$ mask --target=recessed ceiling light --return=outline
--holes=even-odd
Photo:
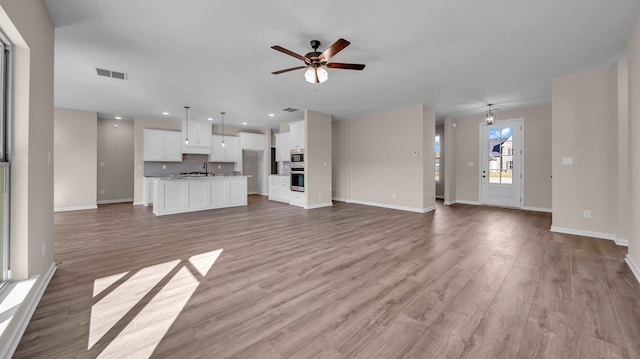
[[[162,112],[163,115],[168,115],[171,113],[167,112]]]
[[[117,120],[121,120],[123,118],[120,116],[115,116],[114,118]]]
[[[213,118],[209,117],[208,119],[209,121],[213,121]]]
[[[247,122],[242,122],[242,125],[246,126],[247,124]]]
[[[273,117],[276,116],[272,113],[268,114],[269,117]]]

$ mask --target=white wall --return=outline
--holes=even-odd
[[[96,208],[97,166],[97,113],[93,112],[59,108],[55,108],[54,115],[54,210],[59,211]]]
[[[523,207],[540,210],[550,210],[552,205],[551,194],[551,141],[551,105],[545,105],[508,111],[500,111],[496,113],[498,120],[516,119],[520,118],[524,119],[523,178]],[[445,201],[449,203],[461,202],[480,203],[479,180],[479,124],[485,121],[485,113],[471,116],[445,119],[445,154],[446,158],[445,179]],[[474,166],[468,166],[471,161]]]
[[[24,329],[23,324],[27,322],[55,267],[53,260],[53,165],[49,160],[53,153],[53,81],[54,31],[45,6],[41,0],[26,1],[10,0],[0,0],[0,28],[8,37],[14,46],[13,52],[12,145],[10,156],[11,166],[11,227],[10,232],[12,280],[35,279],[34,285],[22,304],[16,308],[11,319],[0,336],[0,357],[10,357]]]
[[[617,66],[612,66],[583,73],[567,75],[554,79],[552,85],[553,117],[552,137],[553,193],[553,211],[552,230],[571,233],[583,231],[592,236],[601,237],[615,237],[617,220],[616,216],[618,205],[616,188],[618,183],[617,148],[618,97],[617,74]],[[562,160],[569,157],[573,159],[573,165],[563,165]],[[584,210],[591,210],[591,218],[585,218]]]
[[[640,181],[640,72],[640,17],[638,17],[628,41],[628,83],[629,115],[630,138],[634,140],[629,141],[629,159],[631,167],[630,172],[631,176],[630,181],[631,211],[632,225],[629,240],[629,248],[628,257],[635,270],[636,276],[640,282],[640,220]]]
[[[335,162],[333,166],[334,190],[334,197],[354,202],[422,212],[435,208],[435,189],[433,159],[433,138],[435,134],[435,113],[427,107],[420,105],[381,113],[377,113],[333,123],[332,136],[335,144],[333,158]],[[344,150],[348,146],[347,155],[337,153],[338,149]]]
[[[306,135],[305,144],[305,167],[306,177],[305,190],[307,193],[307,206],[311,208],[332,205],[332,119],[331,115],[309,110],[305,110]]]

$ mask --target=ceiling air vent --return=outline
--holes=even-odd
[[[127,74],[125,73],[114,71],[98,68],[96,68],[97,75],[107,77],[125,80],[127,79]]]
[[[299,110],[300,109],[296,109],[294,108],[289,107],[284,109],[281,111],[290,112],[294,112]]]

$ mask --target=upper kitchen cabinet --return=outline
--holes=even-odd
[[[306,131],[305,120],[297,121],[289,124],[290,129],[288,141],[288,146],[289,150],[294,149],[305,149],[305,133]]]
[[[143,160],[146,161],[171,162],[182,162],[181,139],[181,133],[177,131],[168,131],[162,130],[144,129],[144,147]]]
[[[266,151],[266,136],[263,134],[248,133],[244,132],[239,132],[240,137],[241,149],[244,150],[251,150]]]
[[[276,148],[276,161],[280,162],[285,161],[290,161],[290,153],[288,145],[289,132],[279,133],[275,134]]]
[[[224,142],[225,146],[222,146],[222,142],[223,136],[219,135],[212,135],[211,147],[211,151],[209,155],[209,162],[239,162],[241,157],[240,140],[238,137],[232,136],[224,136]]]
[[[190,154],[209,154],[211,150],[211,139],[212,141],[211,132],[211,123],[207,122],[189,119],[188,124],[188,134],[183,130],[183,139],[182,152]],[[185,142],[187,134],[189,142],[187,145]],[[183,128],[187,127],[183,123]]]

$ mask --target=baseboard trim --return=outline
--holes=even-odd
[[[385,208],[412,212],[421,213],[425,213],[432,210],[432,208],[432,207],[420,209],[422,208],[417,208],[401,206],[392,205],[373,202],[354,200],[352,200],[351,203],[365,205]],[[433,207],[434,210],[436,208],[434,207]]]
[[[448,205],[447,206],[456,204],[456,201],[444,201],[444,205]]]
[[[629,241],[625,239],[615,237],[614,241],[618,246],[622,246],[627,247],[629,246]]]
[[[312,205],[309,205],[305,206],[305,209],[314,209],[318,208],[329,207],[333,206],[333,203],[331,202],[327,202],[329,203],[324,203]]]
[[[560,227],[552,225],[550,229],[551,232],[561,233],[574,235],[590,237],[615,241],[616,235],[614,234],[589,231],[570,228]]]
[[[533,211],[539,212],[552,213],[552,209],[551,208],[547,208],[535,207],[524,206],[523,208],[522,206],[522,210]]]
[[[640,282],[640,267],[635,263],[628,253],[625,258],[625,261],[631,270],[635,277],[639,284]]]
[[[480,205],[482,204],[478,201],[474,201],[460,200],[457,200],[451,204],[461,204],[476,205]]]
[[[121,199],[105,200],[101,200],[97,201],[97,204],[104,204],[119,203],[123,203],[132,202],[135,200],[132,198],[124,198],[126,199]]]
[[[444,200],[445,197],[444,196],[440,196],[436,195],[435,197],[436,199],[440,199]]]
[[[337,197],[332,197],[332,200],[341,202],[350,203],[351,203],[351,201],[345,198]]]
[[[58,212],[75,211],[80,210],[97,209],[97,205],[88,205],[84,206],[64,207],[60,207],[54,208],[54,212]]]
[[[57,268],[54,262],[50,267],[42,279],[39,283],[35,293],[30,299],[24,312],[21,317],[16,317],[13,319],[18,321],[18,325],[13,333],[2,333],[9,335],[8,345],[4,349],[0,348],[0,358],[8,358],[12,357],[19,344],[21,339],[24,334],[29,323],[47,287]]]
[[[145,205],[144,201],[134,201],[133,204],[134,206],[139,205]]]
[[[254,191],[253,191],[251,192],[247,192],[247,195],[257,195],[261,193]]]
[[[436,206],[432,206],[430,207],[424,208],[422,212],[422,213],[426,213],[431,212],[436,210]]]

